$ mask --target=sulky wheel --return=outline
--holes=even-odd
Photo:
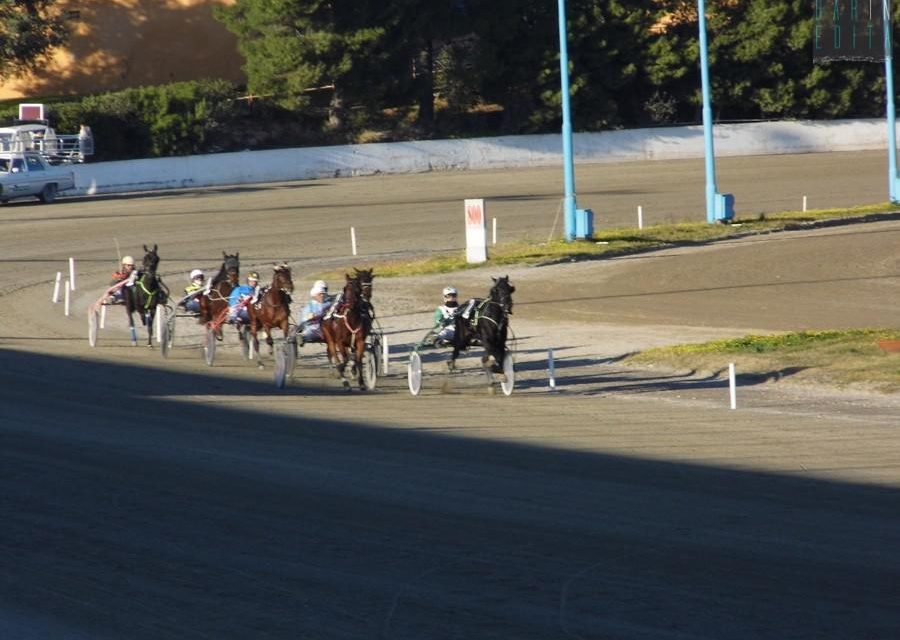
[[[410,392],[414,395],[418,395],[420,393],[422,382],[422,364],[420,355],[415,351],[413,351],[410,356],[408,367],[408,384]]]

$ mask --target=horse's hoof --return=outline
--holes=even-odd
[[[260,362],[259,361],[257,366],[260,370],[264,369],[264,365]]]
[[[351,386],[349,381],[345,380],[344,379],[342,383],[345,390],[350,391],[352,390]]]

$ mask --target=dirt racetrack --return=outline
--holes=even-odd
[[[406,389],[404,363],[448,277],[375,279],[375,304],[391,349],[391,372],[373,393],[344,392],[328,373],[319,347],[304,347],[295,379],[284,391],[274,388],[270,358],[262,371],[242,359],[230,334],[213,368],[202,363],[199,327],[180,321],[174,348],[165,361],[156,350],[130,347],[120,309],[112,309],[96,349],[88,346],[86,311],[105,286],[120,251],[140,256],[140,245],[158,243],[166,281],[179,289],[191,267],[216,268],[224,251],[240,250],[243,272],[285,259],[293,266],[301,300],[317,271],[463,247],[462,198],[485,197],[502,239],[548,238],[558,206],[561,176],[557,169],[320,181],[136,196],[63,199],[50,207],[19,203],[0,208],[0,398],[0,480],[0,639],[202,638],[523,639],[535,638],[892,639],[900,635],[900,398],[753,381],[738,386],[738,409],[731,412],[724,378],[626,369],[617,358],[646,346],[771,330],[897,325],[900,309],[900,220],[763,236],[607,261],[504,270],[472,269],[450,278],[464,296],[485,294],[491,275],[509,275],[516,287],[514,318],[519,383],[512,397],[488,394],[471,356],[462,375],[447,378],[440,353],[428,356],[425,391],[414,399]],[[720,160],[719,191],[735,193],[742,213],[799,208],[804,194],[813,208],[883,201],[884,154],[857,153]],[[599,227],[631,224],[639,204],[647,221],[697,219],[702,207],[703,161],[578,167],[579,205],[594,208]],[[72,255],[78,262],[69,318],[51,300],[54,276]],[[548,387],[547,351],[554,349],[557,391]],[[349,226],[355,226],[361,256],[350,257]]]

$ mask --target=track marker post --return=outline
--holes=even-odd
[[[352,255],[357,257],[357,244],[356,237],[355,228],[351,226],[350,229],[351,241]]]
[[[61,272],[58,271],[56,274],[54,289],[52,299],[53,304],[58,303],[59,299],[59,293],[61,281]]]
[[[803,196],[802,205],[802,211],[805,212],[807,211],[807,196],[805,195]]]
[[[556,390],[555,372],[554,355],[553,350],[551,347],[548,351],[548,369],[549,387],[551,391]]]
[[[492,217],[492,245],[496,245],[497,239],[497,221],[496,217]]]
[[[67,318],[70,314],[70,284],[69,280],[65,280],[64,303],[64,313]]]
[[[70,257],[69,260],[69,269],[70,275],[69,284],[72,291],[75,291],[76,286],[75,285],[75,267],[74,258]]]
[[[639,229],[643,229],[643,217],[642,206],[638,204],[637,211],[638,223],[638,227]]]
[[[729,363],[729,380],[730,402],[730,406],[731,410],[736,410],[736,388],[735,365],[734,363]]]
[[[389,349],[388,340],[387,336],[382,336],[382,375],[389,375]]]

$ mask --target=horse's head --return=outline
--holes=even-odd
[[[509,282],[509,276],[505,276],[498,278],[491,278],[495,282],[490,291],[490,299],[501,307],[506,315],[511,315],[513,306],[512,295],[515,291],[515,287]]]
[[[227,276],[228,282],[234,286],[239,285],[240,274],[239,259],[239,252],[233,254],[226,254],[223,250],[223,259],[222,272]]]
[[[371,301],[372,291],[372,282],[374,278],[374,269],[362,269],[354,268],[355,274],[355,278],[360,282],[361,294],[366,301]]]
[[[290,267],[286,264],[282,264],[278,265],[275,265],[273,270],[274,272],[272,284],[272,288],[275,289],[280,290],[288,294],[293,293],[294,288],[291,271]]]
[[[356,308],[362,296],[362,288],[360,280],[357,276],[351,276],[345,273],[346,283],[343,289],[343,297],[342,302],[348,308]]]
[[[143,247],[146,253],[143,258],[142,265],[142,272],[150,274],[155,274],[160,260],[157,251],[158,245],[154,244],[153,248],[149,249],[146,244]]]

